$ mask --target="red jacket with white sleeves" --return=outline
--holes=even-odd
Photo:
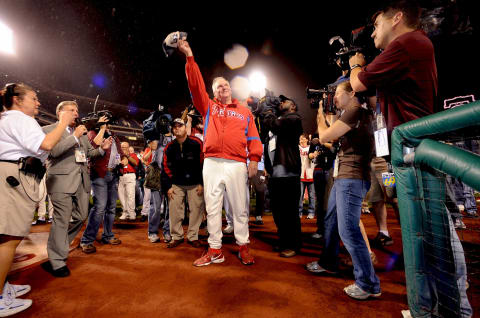
[[[206,158],[213,157],[228,159],[243,162],[245,163],[248,155],[249,160],[259,162],[262,155],[262,146],[254,120],[252,113],[247,107],[241,105],[234,99],[231,104],[225,105],[216,99],[212,100],[208,97],[202,75],[193,57],[187,57],[186,70],[187,79],[194,105],[203,117],[204,121],[204,143],[203,150]]]

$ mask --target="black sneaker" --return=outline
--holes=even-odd
[[[373,247],[374,246],[381,247],[393,245],[394,242],[392,238],[386,235],[381,232],[378,232],[377,236],[375,238],[372,242]]]

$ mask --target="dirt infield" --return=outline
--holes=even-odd
[[[340,276],[313,276],[304,269],[304,264],[318,258],[321,246],[308,238],[315,229],[315,220],[301,220],[305,243],[301,254],[289,259],[282,258],[271,249],[277,238],[272,216],[266,216],[264,226],[250,225],[251,247],[257,263],[251,266],[242,265],[236,255],[238,249],[231,234],[224,236],[225,263],[195,268],[192,263],[203,252],[185,243],[174,249],[167,249],[165,243],[151,244],[147,238],[147,224],[138,222],[117,224],[114,230],[122,241],[121,245],[113,246],[96,243],[97,250],[96,254],[87,255],[76,249],[70,253],[68,264],[72,274],[66,278],[54,278],[37,265],[11,275],[10,282],[32,284],[32,291],[26,296],[34,301],[32,307],[14,317],[250,317],[354,317],[401,317],[400,311],[407,308],[404,271],[395,262],[401,251],[400,227],[389,212],[389,229],[396,243],[384,250],[375,250],[379,261],[376,270],[381,281],[382,295],[379,299],[364,301],[353,300],[344,294],[343,288],[353,282],[352,268],[344,268]],[[363,215],[362,219],[371,239],[376,235],[376,227],[373,215]],[[469,299],[474,301],[474,311],[478,311],[479,287],[477,283],[469,289]],[[34,232],[48,232],[49,224],[32,228]],[[206,245],[206,236],[202,241]]]

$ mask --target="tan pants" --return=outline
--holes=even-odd
[[[203,195],[198,195],[196,190],[198,185],[189,186],[175,185],[171,185],[174,192],[173,198],[169,200],[169,211],[170,233],[174,241],[175,240],[180,240],[184,238],[184,232],[182,224],[184,218],[185,204],[185,196],[187,196],[190,211],[189,218],[189,223],[187,235],[187,239],[190,241],[198,240],[198,235],[199,229],[203,216],[203,207],[204,199]]]
[[[136,177],[135,173],[128,173],[121,176],[120,175],[118,189],[119,199],[121,203],[123,210],[122,216],[123,215],[130,217],[131,219],[135,219],[136,215],[135,208],[135,193]]]

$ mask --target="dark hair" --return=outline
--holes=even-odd
[[[390,0],[385,3],[372,17],[372,22],[374,23],[378,15],[383,14],[389,18],[393,17],[396,13],[401,11],[404,15],[404,19],[406,26],[415,29],[419,29],[421,20],[420,19],[422,10],[417,0]]]
[[[0,107],[5,107],[8,111],[13,105],[13,96],[17,96],[21,99],[23,99],[23,96],[29,91],[35,91],[31,87],[22,83],[8,83],[10,84],[6,84],[4,88],[0,90]]]

